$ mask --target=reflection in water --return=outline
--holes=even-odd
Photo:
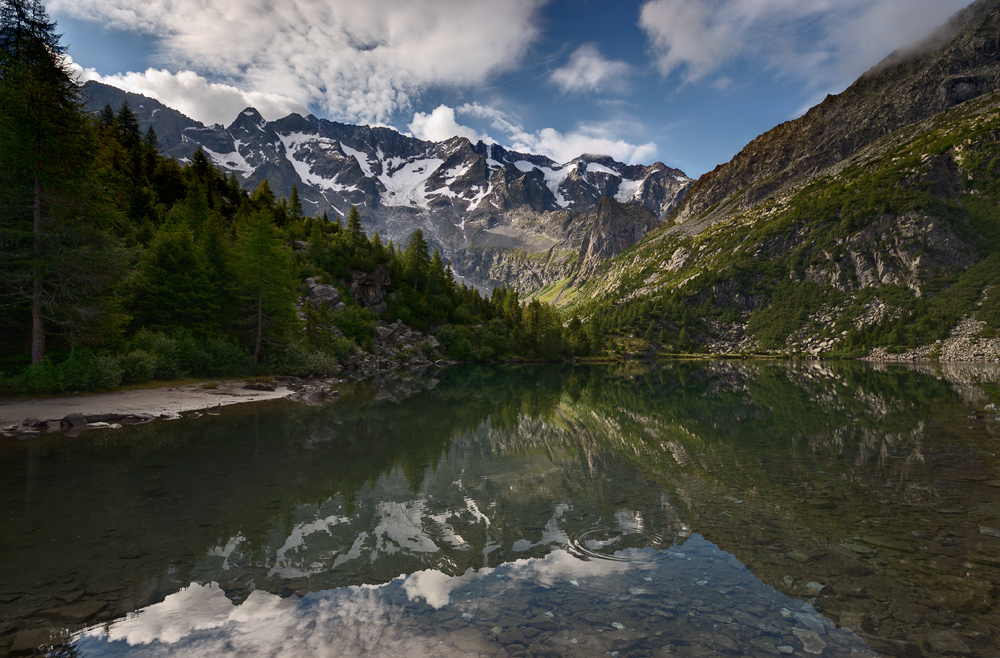
[[[646,655],[652,650],[697,655],[699,651],[735,651],[741,646],[775,654],[803,652],[833,656],[875,656],[852,632],[838,629],[806,603],[786,597],[752,576],[739,562],[696,534],[675,550],[627,549],[605,559],[584,560],[559,548],[542,558],[528,558],[451,577],[436,570],[423,570],[377,586],[354,586],[284,598],[258,590],[236,605],[217,584],[193,584],[128,618],[78,633],[75,645],[82,655],[183,656],[236,655],[261,656],[478,656],[530,652],[535,655]]]
[[[593,656],[951,655],[996,656],[1000,650],[1000,474],[996,425],[967,417],[990,401],[981,382],[996,377],[996,369],[875,368],[862,364],[751,364],[723,362],[601,367],[456,368],[427,381],[390,381],[344,393],[336,405],[309,409],[282,402],[223,411],[223,416],[154,424],[69,439],[57,436],[0,445],[0,502],[5,528],[0,537],[0,652],[26,653],[42,643],[61,644],[61,655],[178,655]]]

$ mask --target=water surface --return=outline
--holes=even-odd
[[[999,372],[991,367],[876,367],[856,363],[827,365],[715,362],[595,367],[456,368],[422,379],[384,381],[348,392],[335,404],[313,409],[284,402],[244,405],[214,416],[0,444],[0,654],[48,637],[57,655],[466,656],[751,656],[1000,655],[1000,474],[998,425],[968,416],[988,404]]]

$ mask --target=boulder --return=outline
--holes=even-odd
[[[62,425],[69,428],[82,427],[86,426],[88,423],[88,419],[83,415],[79,413],[72,413],[65,416],[62,420]]]
[[[333,310],[337,310],[337,306],[341,303],[341,294],[337,288],[329,284],[321,283],[315,278],[307,278],[304,282],[308,285],[310,302],[315,309],[319,309],[324,306]]]
[[[278,383],[274,380],[266,382],[249,382],[243,386],[243,389],[248,390],[273,392],[277,389]]]

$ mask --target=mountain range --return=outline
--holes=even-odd
[[[696,182],[659,162],[648,167],[622,164],[606,157],[583,155],[567,164],[457,137],[441,143],[423,142],[388,128],[347,125],[294,114],[270,123],[249,107],[229,126],[204,126],[152,100],[89,82],[84,88],[92,110],[129,101],[143,125],[155,127],[165,152],[183,160],[198,146],[249,189],[266,177],[280,195],[297,185],[307,214],[328,211],[332,218],[357,205],[368,229],[401,243],[419,226],[465,280],[484,289],[503,283],[586,318],[598,318],[618,334],[642,340],[634,345],[657,351],[893,358],[1000,359],[1000,233],[1000,45],[1000,0],[976,0],[925,41],[889,56],[841,94],[830,96],[799,118],[774,127]]]
[[[352,125],[294,114],[268,122],[253,108],[244,109],[228,127],[203,125],[153,99],[91,81],[82,87],[87,109],[96,113],[107,104],[116,109],[127,101],[144,129],[153,126],[164,154],[185,162],[199,146],[222,171],[234,174],[244,188],[252,190],[265,180],[278,195],[288,196],[296,185],[306,216],[327,213],[331,220],[344,217],[352,206],[358,207],[365,228],[404,246],[415,229],[421,228],[430,244],[450,260],[456,273],[475,285],[486,288],[505,283],[528,291],[564,277],[589,258],[614,256],[652,228],[676,206],[693,181],[682,172],[659,163],[647,166],[624,164],[606,156],[585,154],[567,163],[557,163],[545,156],[515,152],[499,146],[456,137],[443,142],[421,141],[390,128]],[[609,235],[593,231],[596,224],[620,229]]]
[[[658,228],[623,254],[596,267],[587,278],[568,277],[541,292],[540,296],[582,316],[609,318],[614,325],[668,351],[887,358],[1000,359],[1000,296],[993,287],[1000,278],[1000,189],[997,166],[1000,145],[1000,1],[977,0],[923,42],[888,57],[839,95],[830,96],[798,119],[781,124],[751,142],[729,162],[702,176]]]

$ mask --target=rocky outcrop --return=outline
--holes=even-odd
[[[798,119],[781,124],[751,142],[729,162],[700,177],[673,215],[679,230],[692,234],[795,186],[889,134],[962,103],[1000,88],[1000,44],[995,37],[1000,30],[1000,4],[995,0],[979,0],[963,10],[926,42],[890,56],[838,96],[830,96]]]
[[[318,310],[323,307],[333,310],[341,310],[347,306],[341,300],[341,295],[339,290],[334,286],[320,282],[318,278],[313,277],[303,280],[308,289],[309,302],[314,309]]]
[[[658,225],[659,221],[653,212],[644,206],[633,204],[622,204],[609,197],[601,197],[592,227],[585,238],[581,253],[579,276],[587,277],[603,262],[612,258],[638,242],[641,238]]]

